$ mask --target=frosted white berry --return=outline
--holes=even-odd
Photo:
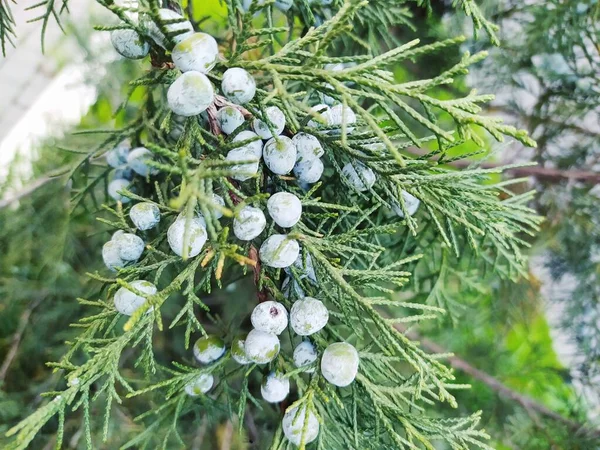
[[[260,260],[267,266],[277,268],[284,268],[290,266],[297,258],[299,254],[299,245],[297,241],[288,237],[287,235],[279,234],[274,234],[264,241],[260,248],[259,253]]]
[[[332,107],[326,116],[326,118],[328,125],[337,126],[341,127],[343,122],[345,122],[347,131],[349,132],[353,131],[353,128],[348,126],[355,123],[356,123],[356,116],[352,109],[346,106],[345,109],[341,103]]]
[[[209,79],[202,73],[195,71],[189,71],[184,73],[172,83],[167,92],[167,99],[169,108],[176,114],[188,117],[197,115],[205,111],[212,103],[214,99],[214,89]]]
[[[315,271],[313,262],[310,253],[308,253],[304,256],[301,252],[298,257],[294,263],[292,267],[296,268],[298,273],[300,271],[300,279],[308,278],[311,281],[315,283],[317,282],[316,272]],[[285,268],[286,273],[290,274],[292,273],[291,268]]]
[[[376,175],[370,168],[359,162],[345,164],[342,170],[342,173],[354,188],[359,191],[365,191],[371,188],[374,184],[376,180]]]
[[[116,237],[113,241],[116,242],[119,248],[119,254],[121,259],[125,261],[137,261],[142,254],[145,246],[144,241],[139,237],[134,234],[130,233],[122,233]]]
[[[223,207],[225,207],[225,200],[220,195],[213,193],[211,196],[212,202],[215,206],[211,207],[211,211],[213,216],[217,219],[220,219],[223,215],[223,211],[215,205],[217,205]]]
[[[325,104],[318,104],[311,108],[316,114],[316,116],[320,118],[320,120],[316,119],[311,119],[307,125],[312,128],[317,128],[322,126],[326,126],[328,122],[328,118],[330,111],[330,107]]]
[[[296,195],[285,192],[279,192],[270,197],[267,203],[267,207],[269,214],[278,225],[282,227],[287,228],[294,226],[300,219],[302,211],[302,205],[300,200]]]
[[[255,329],[278,335],[285,330],[288,324],[288,313],[284,306],[280,303],[273,301],[265,301],[257,305],[252,312],[251,319],[252,324]]]
[[[206,393],[213,387],[214,383],[214,376],[211,374],[201,374],[184,386],[184,391],[190,396],[195,397]]]
[[[342,387],[347,386],[353,382],[358,372],[359,360],[359,355],[355,348],[350,344],[344,342],[340,342],[329,345],[324,352],[321,359],[321,373],[327,381],[336,386]]]
[[[170,34],[176,31],[181,32],[172,37],[173,42],[177,43],[194,33],[193,27],[190,21],[184,19],[184,17],[172,10],[164,8],[159,10],[159,17],[162,22],[175,22],[165,24],[164,27],[167,31]],[[145,24],[149,34],[156,43],[166,49],[167,43],[165,37],[158,25],[148,18]]]
[[[205,226],[199,218],[195,217],[190,220],[187,220],[183,217],[174,221],[167,231],[168,242],[172,251],[179,256],[183,257],[184,253],[184,243],[187,243],[187,257],[190,258],[198,255],[201,251],[207,239],[207,234]],[[186,224],[188,224],[188,229],[186,234]]]
[[[266,219],[263,212],[258,208],[248,206],[244,206],[237,214],[233,222],[233,228],[234,234],[238,239],[246,241],[252,240],[262,233],[266,225]]]
[[[242,105],[248,103],[254,98],[256,91],[256,83],[252,75],[242,68],[229,68],[223,75],[221,87],[223,93],[231,102]]]
[[[157,205],[149,202],[141,202],[132,207],[129,214],[132,221],[137,229],[144,231],[155,227],[160,221],[160,211]]]
[[[262,156],[263,148],[263,143],[260,138],[257,134],[253,132],[248,130],[244,130],[239,133],[233,138],[232,142],[236,142],[251,141],[241,147],[237,147],[236,150],[241,150],[243,149],[251,151],[259,160]]]
[[[420,205],[420,200],[409,193],[403,190],[401,192],[405,205],[406,209],[410,216],[415,214]],[[396,202],[392,204],[393,211],[401,218],[405,216],[403,211],[399,203]]]
[[[246,335],[242,336],[238,336],[233,340],[231,348],[231,354],[234,360],[238,363],[242,365],[246,365],[251,363],[250,359],[247,357],[245,349],[245,343]]]
[[[285,127],[286,121],[284,113],[276,106],[271,106],[265,109],[264,115],[269,122],[269,124],[258,118],[254,118],[253,127],[254,131],[263,139],[269,139],[279,135],[282,133]]]
[[[108,188],[108,194],[115,200],[120,201],[123,203],[127,203],[131,200],[129,198],[119,194],[119,191],[128,190],[130,185],[130,181],[125,179],[114,179],[109,183]]]
[[[223,356],[226,350],[225,342],[219,337],[215,335],[209,335],[198,339],[195,343],[193,349],[194,356],[200,363],[209,364],[217,360]]]
[[[232,133],[239,127],[243,124],[245,120],[241,112],[236,108],[232,106],[227,106],[220,109],[217,113],[216,117],[218,125],[222,132],[228,135]]]
[[[295,366],[299,368],[307,366],[313,363],[317,360],[318,356],[315,346],[311,342],[307,341],[303,341],[294,349],[293,356],[293,361]],[[315,368],[313,367],[305,370],[306,373],[315,373]]]
[[[300,183],[308,183],[310,184],[315,183],[320,180],[324,170],[324,163],[319,159],[318,158],[314,159],[304,160],[296,163],[294,167],[293,172],[295,176]]]
[[[108,165],[114,168],[120,168],[127,164],[127,156],[129,152],[130,147],[127,141],[124,141],[111,150],[106,153],[105,156]],[[119,176],[115,178],[120,178]]]
[[[153,175],[157,173],[157,169],[153,168],[148,165],[148,161],[152,160],[152,152],[144,147],[137,147],[132,150],[128,155],[127,162],[130,168],[136,173],[141,176],[145,177],[149,175]]]
[[[111,42],[116,51],[125,58],[134,59],[140,59],[148,55],[150,48],[149,44],[143,40],[141,36],[135,31],[131,29],[119,29],[111,32]]]
[[[302,441],[307,444],[315,440],[319,433],[320,426],[317,417],[310,411],[308,411],[308,418],[306,418],[306,407],[295,407],[285,412],[282,422],[282,427],[284,434],[288,440],[298,447]],[[304,427],[306,421],[307,422],[306,431]]]
[[[292,140],[296,147],[297,151],[297,156],[296,161],[301,162],[307,160],[323,157],[324,151],[320,142],[315,136],[302,132],[295,135]]]
[[[278,403],[284,400],[288,395],[290,391],[290,381],[281,372],[270,372],[265,378],[261,386],[261,393],[264,400],[270,403]]]
[[[230,169],[233,173],[231,177],[242,182],[255,176],[258,172],[259,164],[259,160],[253,151],[247,148],[240,148],[229,151],[225,159],[231,162],[244,161],[250,161],[254,160],[256,162],[249,162],[241,164],[232,165]]]
[[[205,74],[209,72],[217,62],[219,53],[217,41],[209,34],[197,32],[187,37],[176,44],[172,51],[172,60],[176,67],[183,72],[195,71]]]
[[[124,315],[131,316],[146,302],[146,298],[135,293],[124,287],[121,287],[116,293],[114,299],[115,307],[118,312]],[[149,296],[156,294],[157,290],[156,286],[149,281],[141,280],[137,280],[130,283],[131,287],[140,292]]]
[[[276,0],[274,4],[275,7],[284,12],[287,12],[293,5],[293,0]]]
[[[305,298],[294,303],[290,312],[290,323],[292,328],[298,335],[305,336],[311,335],[321,330],[327,324],[329,316],[327,308],[320,300],[310,297],[305,297]]]
[[[296,161],[296,156],[297,154],[296,147],[290,138],[283,136],[278,136],[278,137],[270,139],[265,145],[263,149],[263,159],[268,168],[275,174],[284,175],[292,171]]]
[[[102,255],[103,261],[107,268],[113,271],[124,266],[126,263],[120,256],[120,251],[118,243],[112,240],[105,243],[102,248]]]
[[[259,364],[265,364],[273,360],[278,355],[280,348],[280,343],[278,338],[275,334],[253,329],[249,333],[245,341],[244,347],[247,357],[253,362]]]

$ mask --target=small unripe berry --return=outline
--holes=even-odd
[[[197,32],[187,37],[181,41],[174,47],[171,55],[173,62],[177,68],[183,72],[195,71],[205,74],[209,72],[217,62],[219,52],[216,40],[209,34]]]
[[[239,142],[254,140],[240,147],[238,147],[234,150],[241,150],[245,149],[251,151],[259,160],[262,156],[263,148],[263,143],[260,138],[257,134],[253,132],[248,130],[244,130],[239,133],[233,138],[232,142]]]
[[[150,47],[135,30],[129,29],[119,29],[111,32],[111,42],[116,51],[125,58],[134,59],[140,59],[145,57],[149,53]]]
[[[214,381],[214,376],[211,374],[201,374],[184,386],[184,391],[190,396],[195,397],[206,393],[213,387]]]
[[[265,364],[273,360],[278,355],[280,348],[280,343],[278,337],[274,334],[254,329],[251,330],[246,338],[244,346],[247,357],[253,362],[259,364]]]
[[[114,168],[120,168],[127,164],[127,157],[130,150],[130,147],[127,141],[124,141],[111,150],[106,153],[105,156],[108,165]],[[115,178],[120,178],[119,176]]]
[[[107,268],[115,272],[117,268],[124,267],[126,263],[120,256],[119,246],[117,242],[112,240],[105,243],[102,248],[102,255],[103,261]]]
[[[318,356],[315,346],[309,341],[303,341],[294,349],[293,356],[293,361],[295,366],[299,368],[307,366],[313,363],[317,360]],[[305,370],[306,373],[315,373],[315,368],[313,367]]]
[[[251,316],[251,321],[254,328],[258,330],[278,335],[285,330],[288,324],[288,314],[284,306],[280,303],[273,301],[266,301],[258,304],[254,309]]]
[[[284,113],[276,106],[271,106],[265,109],[264,115],[269,122],[269,124],[258,118],[254,118],[253,127],[254,131],[263,139],[270,139],[281,134],[285,127],[286,121]]]
[[[264,241],[260,248],[259,253],[260,260],[267,266],[275,268],[284,268],[290,266],[297,258],[299,254],[299,245],[297,241],[288,237],[287,235],[279,234],[274,234]]]
[[[270,372],[264,380],[261,386],[261,393],[264,400],[270,403],[278,403],[284,400],[288,395],[290,391],[290,381],[282,373],[276,372]]]
[[[167,92],[167,99],[169,107],[175,114],[188,117],[197,115],[203,112],[213,103],[214,97],[214,89],[209,79],[202,73],[195,71],[189,71],[184,73],[172,83]]]
[[[282,422],[282,427],[284,434],[289,441],[298,447],[303,440],[305,444],[308,444],[316,439],[319,433],[320,426],[317,417],[310,411],[308,411],[308,418],[306,421],[306,407],[299,406],[301,407],[295,407],[285,412]],[[307,422],[306,430],[304,433],[304,440],[302,439],[305,422]]]
[[[359,360],[359,355],[355,348],[350,344],[344,342],[340,342],[329,345],[325,350],[321,359],[321,372],[324,378],[333,385],[341,387],[347,386],[353,382],[358,372]]]
[[[236,108],[232,106],[227,106],[220,109],[217,113],[216,117],[219,127],[223,133],[228,135],[232,133],[239,127],[244,123],[245,119],[241,112]]]
[[[233,222],[233,227],[234,235],[239,239],[245,241],[252,240],[262,233],[266,225],[266,219],[261,209],[249,206],[244,206],[237,214]]]
[[[144,147],[137,147],[132,150],[128,155],[127,162],[130,168],[136,173],[144,177],[156,174],[158,170],[149,166],[147,162],[153,159],[153,155],[151,151]]]
[[[406,209],[410,216],[414,215],[418,209],[420,205],[420,200],[409,193],[403,190],[401,192],[405,205]],[[403,218],[405,217],[404,212],[400,206],[399,202],[394,202],[392,205],[393,210],[399,217]]]
[[[233,165],[229,168],[233,173],[231,177],[239,181],[245,181],[253,177],[258,173],[259,163],[259,159],[253,151],[247,148],[243,147],[229,151],[226,157],[226,160],[231,162],[244,161],[250,161],[255,160],[255,162],[251,162]]]
[[[137,261],[141,256],[143,252],[145,245],[143,240],[139,237],[134,234],[130,233],[123,233],[116,237],[114,240],[117,244],[119,248],[119,255],[122,260],[127,261]]]
[[[114,299],[115,307],[117,311],[124,315],[131,316],[146,302],[146,298],[139,295],[122,286],[116,293]],[[157,289],[155,285],[148,281],[142,280],[137,280],[130,283],[131,287],[140,292],[150,296],[157,293]]]
[[[148,202],[141,202],[133,206],[130,211],[129,215],[136,228],[142,231],[148,230],[156,226],[160,221],[160,210],[156,204]]]
[[[317,159],[304,160],[296,163],[294,167],[293,172],[295,176],[300,183],[308,183],[310,184],[315,183],[320,180],[324,170],[324,164],[320,159],[316,158]]]
[[[362,192],[371,188],[374,184],[376,180],[376,175],[370,168],[359,162],[345,164],[342,170],[342,173],[353,187],[357,190]]]
[[[246,365],[251,363],[250,359],[247,357],[245,349],[245,343],[246,335],[242,336],[238,336],[233,340],[231,348],[231,354],[233,359],[238,363],[242,365]]]
[[[130,198],[124,196],[118,193],[122,190],[128,190],[130,185],[130,181],[125,179],[114,179],[109,183],[108,188],[108,193],[114,200],[119,201],[123,203],[127,203],[130,202]]]
[[[267,203],[267,208],[270,215],[277,224],[282,227],[289,228],[295,225],[300,219],[302,211],[302,205],[300,200],[296,195],[285,192],[278,192],[270,197]]]
[[[305,336],[311,335],[319,331],[324,328],[328,321],[329,315],[327,308],[320,300],[310,297],[306,297],[302,300],[296,301],[293,305],[290,312],[290,323],[292,328],[298,335]]]
[[[201,251],[207,239],[207,234],[206,229],[201,220],[195,217],[188,221],[184,217],[177,219],[169,228],[167,232],[168,243],[172,251],[182,258],[184,254],[184,243],[187,243],[187,257],[191,258],[198,255]],[[186,234],[186,222],[189,228]]]
[[[172,37],[173,42],[177,43],[183,40],[189,36],[194,32],[193,27],[190,21],[184,19],[184,17],[172,10],[164,8],[159,10],[159,16],[162,22],[166,22],[170,21],[179,20],[178,22],[165,24],[164,27],[168,33],[172,33],[176,31],[180,31],[182,32]],[[158,45],[164,48],[167,47],[166,38],[160,29],[158,25],[148,18],[145,24],[149,34]]]
[[[256,91],[256,83],[252,75],[242,68],[229,68],[223,75],[221,87],[223,93],[231,102],[242,105],[248,103],[254,98]]]
[[[224,341],[219,337],[215,335],[209,335],[198,339],[195,343],[193,349],[194,356],[197,360],[199,362],[203,364],[209,364],[219,359],[224,355],[226,348]]]
[[[301,162],[314,159],[323,156],[324,152],[323,148],[319,140],[315,136],[302,132],[295,135],[292,140],[296,147],[297,151],[297,156],[296,161]]]
[[[279,136],[268,141],[263,148],[263,159],[268,168],[274,173],[280,175],[288,174],[293,168],[295,164],[297,154],[296,147],[290,138],[283,136]]]

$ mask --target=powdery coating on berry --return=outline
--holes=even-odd
[[[162,22],[178,20],[178,22],[166,24],[163,26],[169,34],[175,31],[180,31],[182,32],[172,37],[173,42],[177,43],[183,40],[189,36],[194,32],[192,24],[188,20],[184,20],[184,17],[172,10],[164,8],[159,10],[159,16]],[[156,43],[166,49],[166,39],[164,35],[157,24],[153,22],[151,18],[147,17],[145,25],[149,34]]]
[[[214,376],[211,374],[200,374],[199,376],[185,385],[184,389],[186,393],[190,396],[195,397],[206,393],[213,387],[214,383]]]
[[[297,134],[292,138],[292,142],[295,144],[297,151],[297,156],[296,161],[299,162],[319,158],[324,155],[324,150],[319,140],[315,136],[302,132]]]
[[[175,45],[172,52],[172,60],[176,67],[183,72],[196,71],[205,74],[209,72],[217,62],[219,53],[217,41],[211,35],[204,33],[194,33]]]
[[[284,374],[277,372],[270,372],[265,378],[261,386],[261,393],[264,400],[270,403],[278,403],[284,400],[288,395],[290,391],[290,382],[288,378],[284,377]]]
[[[259,159],[262,157],[263,147],[263,143],[260,138],[257,134],[253,132],[248,130],[242,131],[233,138],[232,142],[236,143],[237,142],[249,141],[250,139],[256,139],[242,146],[236,148],[236,150],[242,150],[244,149],[250,151]]]
[[[105,243],[102,248],[102,255],[103,261],[107,268],[113,271],[124,266],[125,262],[120,256],[119,246],[117,242],[112,240]]]
[[[267,208],[270,215],[275,222],[280,226],[286,228],[294,226],[300,219],[302,211],[302,205],[300,200],[296,195],[285,192],[279,192],[270,197],[267,203]]]
[[[114,168],[119,168],[127,164],[127,158],[130,148],[129,144],[125,141],[124,141],[113,149],[104,154],[108,165]],[[115,178],[120,178],[119,176]]]
[[[198,255],[201,251],[207,239],[207,235],[206,228],[199,219],[195,217],[188,221],[184,217],[175,221],[169,228],[167,232],[168,243],[172,251],[182,258],[184,254],[184,243],[187,243],[187,257],[190,258]],[[188,230],[186,234],[186,223],[188,223]]]
[[[237,336],[233,341],[231,347],[231,353],[232,357],[237,363],[242,365],[246,365],[251,363],[250,359],[247,357],[245,349],[245,343],[246,335],[241,336]]]
[[[316,128],[326,126],[328,122],[328,117],[330,110],[329,106],[325,104],[319,104],[312,107],[311,109],[316,112],[317,117],[320,117],[321,120],[313,119],[310,120],[307,125],[312,128]]]
[[[278,335],[285,330],[288,324],[288,313],[284,306],[280,303],[273,301],[266,301],[258,304],[254,309],[251,315],[251,321],[254,328],[258,330]]]
[[[348,125],[356,123],[356,116],[354,112],[349,107],[338,104],[332,107],[326,116],[327,124],[334,126],[340,126],[341,128],[343,122],[345,121],[347,131],[350,132],[354,129],[348,126]]]
[[[406,209],[410,216],[414,215],[418,209],[420,205],[420,200],[409,193],[403,190],[401,192],[405,205]],[[403,218],[405,217],[404,213],[398,201],[392,204],[393,211],[400,217]]]
[[[195,71],[190,71],[184,73],[172,83],[167,92],[167,99],[169,107],[175,114],[188,117],[197,115],[205,111],[212,103],[214,99],[214,89],[209,79],[202,73]]]
[[[130,184],[130,181],[125,179],[115,179],[110,182],[108,186],[108,193],[110,197],[117,201],[121,201],[122,203],[126,203],[130,202],[130,199],[118,193],[119,191],[123,190],[127,190]]]
[[[354,164],[350,163],[346,164],[342,169],[342,173],[353,187],[357,190],[362,192],[371,188],[374,184],[376,180],[376,175],[370,168],[359,162],[355,162]]]
[[[231,102],[242,105],[248,103],[254,98],[256,91],[256,83],[252,75],[242,68],[229,68],[223,75],[221,87],[223,93]]]
[[[234,219],[233,224],[233,228],[234,234],[238,239],[246,241],[252,240],[262,233],[266,226],[266,219],[261,209],[249,206],[244,206],[238,213]]]
[[[225,200],[220,195],[213,193],[211,196],[212,202],[214,205],[218,205],[224,207],[225,207]],[[213,216],[217,219],[220,219],[223,215],[223,211],[215,206],[214,206],[210,208]]]
[[[324,170],[324,165],[322,161],[318,158],[316,159],[304,160],[296,163],[294,167],[293,172],[298,181],[302,183],[315,183],[320,180]]]
[[[295,407],[285,412],[282,422],[282,427],[284,434],[288,440],[298,447],[303,440],[305,445],[315,440],[319,433],[320,426],[317,417],[310,411],[308,411],[308,419],[306,419],[306,407]],[[305,422],[307,422],[306,430],[303,437],[303,433]]]
[[[273,360],[278,355],[280,348],[280,343],[278,338],[275,334],[253,329],[249,333],[245,341],[244,347],[247,357],[253,362],[259,364],[265,364]]]
[[[319,331],[324,328],[328,321],[329,315],[327,308],[320,300],[310,297],[306,297],[302,300],[296,301],[293,305],[290,312],[290,323],[292,328],[298,335],[305,336],[311,335]]]
[[[132,207],[129,214],[130,218],[137,229],[144,231],[155,227],[160,221],[160,210],[155,204],[148,202],[141,202]]]
[[[198,339],[195,343],[193,349],[194,356],[200,363],[209,364],[217,360],[223,356],[226,350],[225,342],[220,337],[213,335],[209,335]]]
[[[144,147],[136,147],[128,154],[127,161],[128,164],[134,172],[141,176],[145,177],[149,175],[153,175],[157,173],[157,169],[151,167],[146,163],[153,159],[153,155],[151,151]]]
[[[243,124],[245,120],[242,113],[239,110],[232,106],[227,106],[220,109],[217,113],[216,117],[219,127],[223,133],[228,135],[232,133],[239,127]]]
[[[111,42],[116,51],[125,58],[134,59],[140,59],[144,57],[149,53],[150,47],[148,43],[144,41],[136,31],[129,29],[119,29],[111,32]]]
[[[131,316],[146,302],[146,298],[138,295],[124,287],[121,287],[116,293],[114,299],[115,307],[118,312],[124,315]],[[131,287],[140,292],[148,295],[149,296],[156,294],[157,290],[156,286],[149,281],[141,280],[137,280],[130,283]]]
[[[290,266],[297,258],[299,254],[299,245],[296,240],[288,238],[288,235],[278,234],[274,234],[264,241],[260,248],[259,253],[260,260],[267,266],[277,268],[284,268]]]
[[[276,0],[274,4],[274,6],[283,12],[286,12],[290,10],[293,5],[293,0]]]
[[[275,106],[271,106],[266,108],[264,116],[268,119],[270,123],[269,125],[257,117],[254,119],[253,126],[254,131],[263,139],[269,139],[279,135],[283,132],[286,122],[285,116],[279,108]],[[270,130],[273,129],[273,132]]]
[[[284,175],[292,171],[296,161],[296,156],[297,154],[296,147],[290,138],[283,136],[279,136],[268,141],[263,148],[263,159],[268,168],[275,174]]]
[[[114,232],[111,237],[111,240],[115,240],[120,236],[126,232],[122,230],[118,230]]]
[[[116,242],[119,248],[119,254],[121,258],[126,261],[137,261],[141,256],[143,252],[145,245],[143,240],[139,237],[134,234],[130,233],[123,233],[115,238],[114,242]]]
[[[295,366],[299,368],[307,366],[313,363],[317,360],[318,356],[315,346],[311,342],[307,341],[303,341],[294,349],[293,356],[293,361]],[[306,373],[315,373],[315,368],[313,367],[305,370]]]
[[[332,384],[339,387],[345,387],[352,383],[357,375],[359,363],[359,356],[357,351],[351,344],[340,342],[329,345],[325,350],[321,359],[321,372],[325,379]]]
[[[257,174],[259,166],[259,160],[253,151],[247,148],[241,148],[229,151],[225,159],[231,162],[244,161],[250,161],[255,160],[255,162],[248,162],[248,163],[232,165],[230,169],[233,173],[231,177],[239,181],[244,181],[253,177]]]

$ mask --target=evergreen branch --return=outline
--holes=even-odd
[[[14,28],[15,24],[13,16],[11,11],[9,1],[16,4],[16,0],[0,0],[0,44],[2,51],[2,55],[6,57],[6,43],[14,47],[15,43],[16,35]]]

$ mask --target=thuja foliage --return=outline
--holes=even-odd
[[[207,77],[218,88],[227,68],[245,68],[257,82],[256,96],[242,107],[217,93],[203,115],[174,116],[165,97],[168,89],[181,75],[169,53],[187,19],[165,19],[156,2],[142,2],[134,7],[99,1],[119,18],[119,25],[99,25],[100,32],[134,30],[150,47],[146,73],[131,82],[130,94],[142,99],[134,118],[122,129],[87,132],[91,148],[68,148],[77,160],[63,171],[73,184],[71,210],[95,214],[104,230],[137,233],[129,218],[130,205],[146,201],[159,210],[160,225],[138,233],[146,245],[141,259],[112,273],[106,270],[88,273],[97,289],[77,302],[90,313],[73,325],[81,330],[62,358],[50,364],[65,381],[60,389],[45,393],[48,401],[8,431],[8,448],[26,448],[49,421],[56,425],[57,447],[62,446],[67,418],[78,413],[87,447],[109,439],[117,411],[130,406],[140,428],[129,441],[117,443],[125,448],[189,447],[196,428],[228,419],[262,448],[291,448],[281,424],[282,413],[297,408],[309,412],[299,428],[299,448],[432,448],[442,442],[452,448],[488,448],[486,433],[478,428],[480,414],[446,417],[435,411],[440,404],[457,407],[452,391],[464,388],[437,356],[426,353],[396,327],[452,314],[453,299],[442,287],[451,278],[470,290],[479,269],[512,280],[524,273],[526,237],[536,232],[539,220],[527,206],[531,194],[513,195],[509,182],[496,182],[492,176],[504,170],[473,167],[458,171],[451,167],[463,142],[481,142],[481,128],[500,141],[505,135],[534,146],[526,133],[480,113],[492,96],[472,93],[460,98],[440,100],[430,92],[447,85],[486,55],[467,55],[432,79],[396,82],[391,68],[462,43],[461,37],[426,45],[413,41],[388,50],[370,45],[353,31],[356,24],[365,24],[365,36],[383,24],[367,1],[335,2],[327,9],[296,1],[285,18],[270,2],[245,4],[226,0],[227,28],[217,34],[221,57]],[[320,356],[332,342],[349,342],[359,350],[360,366],[353,384],[339,389],[324,379],[318,361],[308,368],[294,366],[290,351],[300,340],[291,330],[281,335],[282,350],[269,364],[237,365],[230,350],[207,366],[192,363],[192,340],[210,333],[232,343],[239,330],[248,329],[248,312],[256,302],[273,299],[290,309],[305,296],[321,299],[329,311],[328,325],[309,337]],[[255,177],[239,180],[239,164],[253,164],[254,158],[233,161],[224,155],[257,139],[232,140],[256,119],[264,120],[271,134],[276,126],[266,107],[279,107],[285,118],[284,136],[309,131],[324,149],[325,170],[321,180],[308,186],[259,164]],[[295,194],[302,202],[302,216],[285,238],[301,244],[299,264],[284,271],[267,263],[258,249],[262,240],[286,230],[271,221],[263,233],[248,242],[233,237],[231,220],[248,204],[263,210],[271,194],[284,191]],[[102,162],[125,140],[152,153],[139,177],[106,195],[110,180],[124,176]],[[293,383],[292,393],[278,409],[259,399],[257,385],[269,369],[277,370]],[[226,106],[236,108],[246,120],[229,137],[221,133],[216,110]],[[128,319],[115,310],[114,295],[124,288],[145,300]],[[188,257],[194,219],[200,212],[207,241],[198,254]],[[167,232],[181,213],[185,223],[181,256],[174,253]],[[211,391],[192,398],[184,388],[204,374],[218,379]],[[340,122],[324,121],[318,106],[324,98],[342,107]],[[471,1],[458,4],[491,34],[494,30]],[[157,342],[185,349],[178,360],[167,358]],[[135,280],[146,280],[158,287],[154,293],[138,290]],[[248,298],[231,297],[240,283],[254,293]],[[313,415],[320,428],[313,444],[308,436]],[[415,197],[422,204],[416,215],[406,200]],[[346,40],[359,41],[357,46],[342,46]],[[223,196],[223,205],[216,204],[214,194]],[[315,274],[306,276],[310,260]],[[129,108],[127,98],[118,112]],[[159,46],[155,29],[164,38]],[[210,31],[194,21],[197,30]]]

